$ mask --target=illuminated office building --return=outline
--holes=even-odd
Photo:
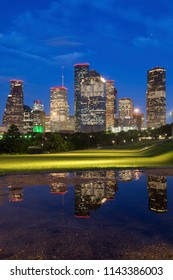
[[[131,99],[129,98],[122,98],[120,99],[119,100],[118,108],[119,110],[119,126],[125,127],[129,127],[133,126],[133,104]]]
[[[33,130],[33,116],[32,111],[30,107],[31,106],[24,105],[24,112],[23,127],[23,133],[25,133],[32,132]]]
[[[129,98],[120,98],[119,101],[119,118],[122,119],[128,118],[132,118],[133,110],[133,104],[131,99]]]
[[[57,87],[52,87],[50,90],[50,122],[51,132],[56,132],[63,131],[67,129],[68,111],[67,92],[67,88],[66,88],[63,86],[55,86]]]
[[[133,115],[133,121],[134,129],[141,130],[143,130],[145,126],[144,125],[144,114],[139,112],[134,112]]]
[[[106,83],[106,116],[105,114],[106,120],[106,130],[111,130],[111,128],[115,126],[115,122],[116,106],[115,108],[116,102],[116,93],[117,93],[114,87],[114,81],[112,80],[107,80]]]
[[[105,122],[106,100],[106,93],[105,82],[106,82],[102,76],[94,70],[91,70],[88,75],[81,81],[80,86],[80,96],[81,94],[80,101],[80,131],[85,133],[89,132],[93,132],[104,131],[105,129]]]
[[[33,106],[32,112],[33,120],[33,132],[36,132],[41,133],[45,132],[45,117],[44,106],[45,105],[41,104],[40,100],[35,100]]]
[[[75,121],[75,131],[80,131],[81,119],[81,81],[82,83],[85,79],[85,77],[89,75],[89,64],[87,63],[82,63],[80,64],[75,64],[74,67],[74,103]]]
[[[149,128],[157,128],[161,126],[166,124],[166,68],[156,67],[148,71],[148,79],[146,105],[146,127]]]
[[[49,114],[48,116],[47,114],[45,117],[45,132],[51,132],[50,118]]]
[[[160,212],[158,213],[166,212],[167,210],[167,181],[166,176],[161,176],[149,175],[147,184],[149,203],[149,209],[155,212]]]
[[[10,83],[10,95],[8,95],[6,106],[4,113],[3,120],[3,126],[7,127],[8,128],[13,124],[17,126],[20,132],[23,132],[23,125],[24,109],[24,105],[23,86],[23,81],[21,80],[11,80]]]

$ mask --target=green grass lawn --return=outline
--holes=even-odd
[[[92,169],[101,168],[122,168],[133,167],[138,168],[143,167],[164,167],[166,166],[173,167],[173,142],[168,142],[160,144],[160,143],[141,145],[138,144],[137,148],[134,146],[125,149],[105,150],[88,150],[68,152],[54,154],[24,155],[0,155],[0,173],[4,174],[12,172],[28,172],[58,170]]]

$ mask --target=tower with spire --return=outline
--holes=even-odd
[[[50,88],[50,128],[51,132],[60,132],[65,131],[67,130],[68,114],[68,105],[67,96],[68,90],[64,85],[64,68],[62,65],[62,82],[61,86],[55,86]]]

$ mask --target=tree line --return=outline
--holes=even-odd
[[[138,142],[140,137],[149,137],[157,139],[161,136],[168,138],[172,135],[172,125],[168,124],[157,129],[143,130],[145,131],[130,130],[126,132],[122,131],[118,133],[102,132],[84,133],[62,134],[56,132],[54,133],[46,132],[48,133],[35,133],[21,134],[16,126],[12,124],[6,133],[5,132],[0,142],[0,153],[8,153],[12,154],[21,153],[28,153],[32,154],[37,153],[52,153],[93,148],[114,148],[122,146],[124,147],[131,143]]]

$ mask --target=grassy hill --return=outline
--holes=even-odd
[[[133,168],[156,167],[164,167],[166,166],[173,167],[173,142],[171,141],[164,142],[158,141],[149,141],[145,142],[140,142],[118,149],[103,149],[87,150],[67,152],[54,154],[24,155],[0,155],[0,173],[3,174],[13,172],[33,172],[66,170],[85,169],[110,168],[125,168],[129,167]]]

